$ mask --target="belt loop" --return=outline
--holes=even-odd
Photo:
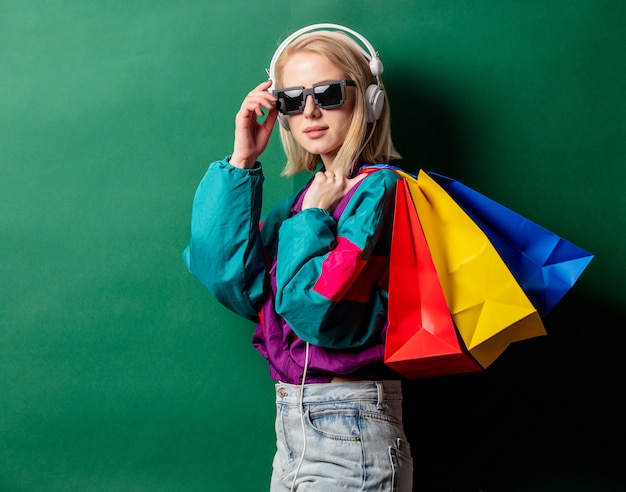
[[[381,410],[383,405],[384,391],[383,382],[381,381],[376,381],[377,391],[377,410]]]

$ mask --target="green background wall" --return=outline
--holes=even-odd
[[[617,490],[624,486],[623,366],[626,262],[625,258],[626,98],[626,4],[617,0],[488,1],[476,0],[263,2],[40,0],[0,0],[0,491],[266,491],[273,452],[273,388],[263,360],[249,345],[253,326],[224,310],[186,271],[179,256],[187,241],[191,199],[208,163],[231,151],[234,115],[245,93],[263,79],[275,45],[293,30],[314,22],[339,22],[364,33],[381,53],[393,116],[394,135],[408,170],[423,168],[454,176],[596,254],[581,280],[545,322],[551,335],[513,347],[485,373],[408,383],[405,419],[416,457],[416,490]],[[267,207],[302,183],[277,177],[284,160],[276,137],[265,155]]]

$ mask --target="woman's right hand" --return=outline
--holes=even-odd
[[[236,116],[235,123],[235,134],[234,149],[230,161],[231,165],[241,168],[252,168],[267,145],[278,115],[278,110],[276,104],[276,97],[271,93],[267,91],[273,82],[269,80],[259,85],[246,96]],[[268,111],[264,121],[260,122],[257,118],[264,116],[263,107]]]
[[[316,173],[304,197],[302,205],[302,210],[310,208],[320,208],[332,213],[342,198],[358,183],[368,175],[360,174],[351,179],[333,171],[328,170],[326,171],[320,171]]]

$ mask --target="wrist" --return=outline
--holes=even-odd
[[[234,152],[230,157],[229,162],[232,166],[243,169],[249,169],[255,167],[256,159],[247,159],[238,155]]]

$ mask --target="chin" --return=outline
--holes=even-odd
[[[334,157],[338,152],[338,148],[334,146],[324,145],[320,142],[320,143],[316,145],[312,145],[309,141],[306,145],[301,145],[307,152],[318,155],[331,155]]]

